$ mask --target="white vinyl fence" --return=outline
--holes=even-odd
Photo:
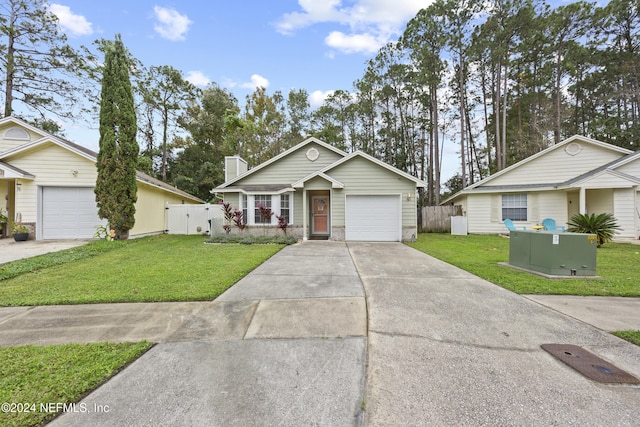
[[[167,204],[165,208],[165,221],[166,225],[165,230],[167,234],[204,234],[211,235],[212,229],[214,233],[222,231],[224,217],[221,205],[215,204],[204,204],[200,205],[188,204]]]

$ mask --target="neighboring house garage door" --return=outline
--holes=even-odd
[[[361,196],[347,195],[345,203],[345,238],[349,241],[400,241],[401,225],[401,200],[399,195],[381,195]]]
[[[96,231],[96,226],[103,223],[98,216],[93,188],[79,187],[42,187],[42,239],[62,239],[89,238],[93,237]]]

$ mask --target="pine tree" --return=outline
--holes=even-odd
[[[108,220],[110,228],[115,230],[115,239],[126,239],[130,229],[134,226],[135,203],[137,199],[136,170],[139,148],[136,138],[136,118],[131,84],[129,76],[129,61],[120,35],[116,35],[115,41],[106,47],[102,83],[100,110],[100,137],[97,164],[98,173],[95,190],[99,216]]]

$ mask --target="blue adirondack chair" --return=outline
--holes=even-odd
[[[545,230],[552,231],[557,231],[562,232],[566,231],[564,226],[560,226],[559,230],[557,226],[555,220],[551,218],[546,218],[542,221],[542,225],[543,225]]]
[[[526,227],[524,226],[518,226],[516,227],[511,219],[505,219],[504,221],[504,225],[506,226],[509,231],[515,231],[519,228],[523,229],[521,230],[526,230]]]

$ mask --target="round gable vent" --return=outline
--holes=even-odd
[[[319,151],[315,148],[310,148],[306,153],[306,157],[312,162],[318,159],[319,155]]]
[[[576,142],[572,142],[565,147],[565,152],[569,155],[574,156],[578,154],[582,151],[582,148],[580,144]]]

